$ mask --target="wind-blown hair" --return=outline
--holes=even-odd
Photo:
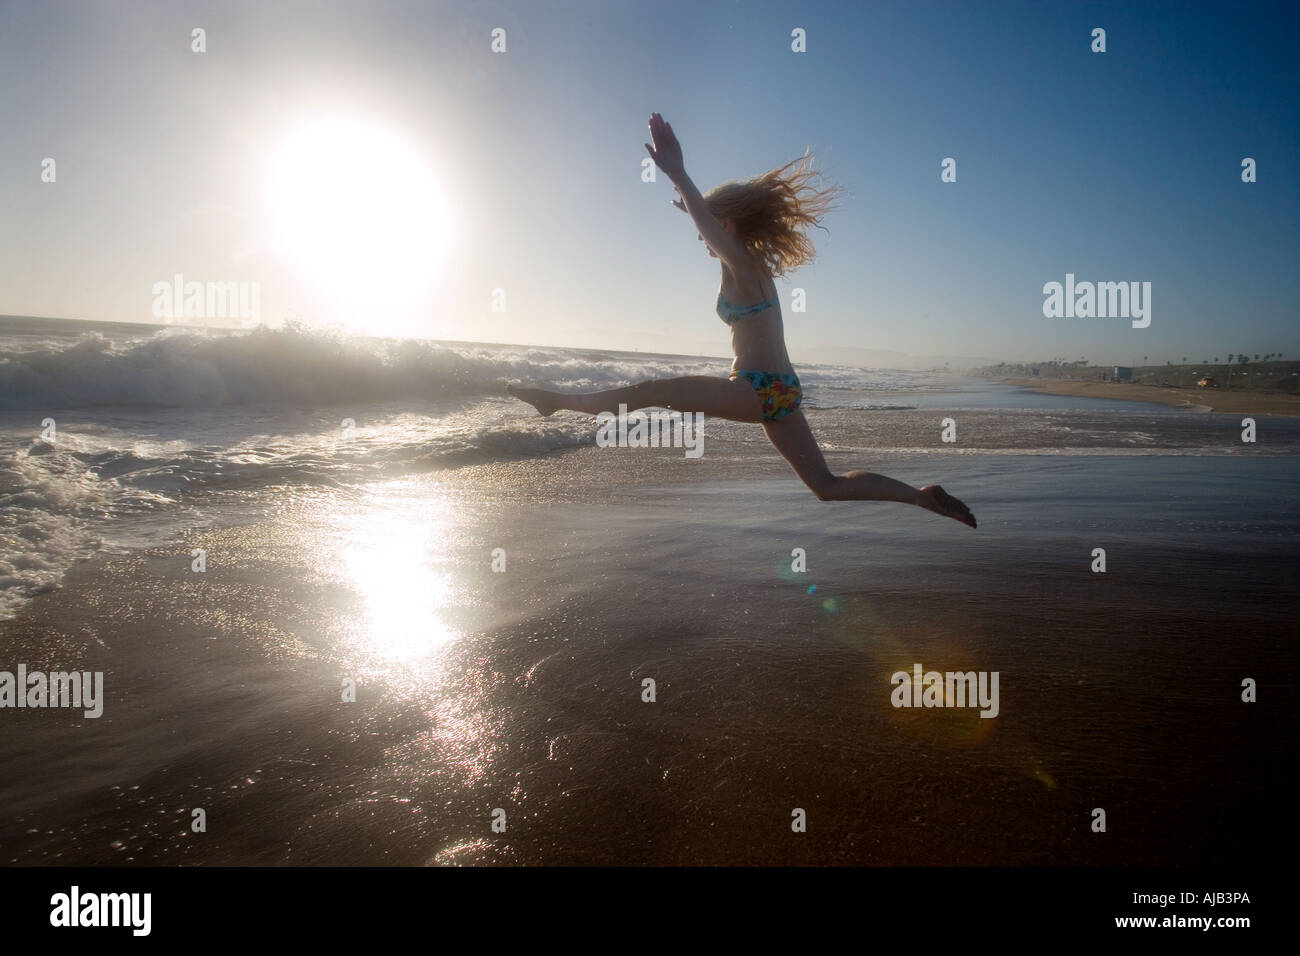
[[[729,218],[733,220],[737,236],[749,252],[766,266],[773,276],[782,276],[815,258],[814,245],[804,232],[807,228],[820,225],[821,218],[834,207],[833,201],[840,190],[830,183],[820,190],[812,184],[822,176],[814,169],[811,152],[806,150],[803,156],[750,180],[728,182],[709,191],[704,197],[709,210],[720,221]]]

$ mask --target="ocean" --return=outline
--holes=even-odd
[[[70,564],[97,551],[120,553],[166,541],[186,528],[219,524],[266,511],[291,489],[317,487],[362,489],[370,482],[496,461],[524,460],[595,445],[594,419],[571,414],[542,419],[503,392],[508,381],[578,390],[617,387],[647,378],[727,373],[728,359],[490,345],[366,339],[300,329],[233,332],[13,318],[0,322],[0,508],[4,531],[0,553],[0,613],[9,614],[32,594],[58,585]],[[825,451],[919,455],[1294,455],[1300,447],[1300,429],[1291,419],[1276,419],[1256,447],[1243,447],[1227,423],[1214,430],[1184,411],[1146,404],[1051,396],[942,373],[799,365],[806,401]],[[714,420],[706,425],[706,458],[711,438],[723,456],[772,454],[760,430]],[[939,440],[943,409],[959,414],[957,442],[947,446]]]
[[[347,336],[303,328],[230,333],[8,318],[0,335],[0,671],[20,663],[105,672],[104,717],[10,710],[0,765],[41,769],[0,781],[0,860],[21,863],[1140,863],[1249,862],[1284,818],[1281,777],[1295,727],[1276,707],[1296,678],[1299,421],[1258,415],[1256,443],[1242,443],[1240,419],[1191,408],[1043,395],[955,374],[797,364],[810,422],[836,471],[869,468],[915,484],[941,482],[975,511],[979,530],[893,503],[818,502],[753,426],[708,420],[700,460],[672,448],[597,448],[593,417],[563,412],[545,419],[503,393],[506,382],[592,390],[660,376],[727,373],[726,359]],[[894,708],[890,675],[917,665],[1001,674],[999,716]],[[186,825],[198,805],[217,823],[201,837]],[[805,839],[790,839],[793,808],[809,815]],[[1090,829],[1096,807],[1111,814],[1109,835]],[[1259,682],[1259,703],[1241,702],[1242,679]]]

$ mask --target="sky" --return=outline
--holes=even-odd
[[[712,311],[720,276],[664,176],[644,181],[648,114],[662,112],[681,140],[688,173],[701,189],[759,174],[812,149],[820,169],[845,192],[814,237],[819,258],[779,282],[789,350],[795,362],[851,359],[857,349],[1014,360],[1085,359],[1104,365],[1191,361],[1243,352],[1300,357],[1300,14],[1295,3],[839,3],[514,0],[510,2],[0,2],[0,314],[158,322],[159,282],[247,283],[262,322],[301,321],[371,333],[483,342],[726,355],[728,331]],[[1045,283],[1151,282],[1150,326],[1136,329],[1127,318],[1044,317]],[[956,182],[940,180],[945,158],[956,160]],[[1245,157],[1256,161],[1256,182],[1241,181]],[[1094,28],[1105,29],[1106,52],[1092,52]],[[791,311],[793,289],[802,289],[807,311]],[[794,29],[805,31],[806,52],[792,51]]]

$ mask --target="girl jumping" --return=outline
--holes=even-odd
[[[833,475],[800,408],[802,391],[786,350],[779,300],[773,280],[812,260],[815,248],[802,230],[817,223],[830,208],[835,189],[814,190],[810,182],[815,175],[807,155],[749,181],[723,184],[703,196],[685,172],[682,151],[670,125],[656,112],[648,122],[654,145],[645,144],[656,165],[670,178],[681,198],[674,203],[690,215],[711,256],[721,261],[721,285],[715,309],[730,329],[735,360],[729,378],[691,376],[647,381],[631,386],[588,393],[564,393],[510,386],[508,393],[534,406],[543,416],[567,409],[590,414],[654,407],[708,415],[745,423],[762,423],[767,436],[804,483],[823,501],[884,500],[915,505],[975,527],[977,522],[967,506],[935,484],[917,488],[885,476],[864,471]]]

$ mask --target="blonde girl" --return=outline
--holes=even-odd
[[[591,414],[652,407],[698,413],[746,423],[761,423],[770,441],[817,497],[823,501],[882,500],[915,505],[975,527],[975,518],[963,503],[935,484],[918,488],[866,470],[833,475],[800,407],[803,392],[786,350],[781,310],[774,281],[814,258],[814,247],[805,233],[830,209],[835,189],[814,189],[815,174],[809,154],[751,180],[724,184],[702,195],[685,172],[682,151],[670,125],[656,112],[648,122],[654,145],[646,144],[649,154],[674,185],[681,198],[674,203],[690,215],[710,255],[720,260],[721,282],[715,310],[729,328],[735,360],[729,377],[691,376],[652,380],[622,388],[586,393],[561,393],[539,389],[510,387],[509,392],[547,416],[562,408]]]

